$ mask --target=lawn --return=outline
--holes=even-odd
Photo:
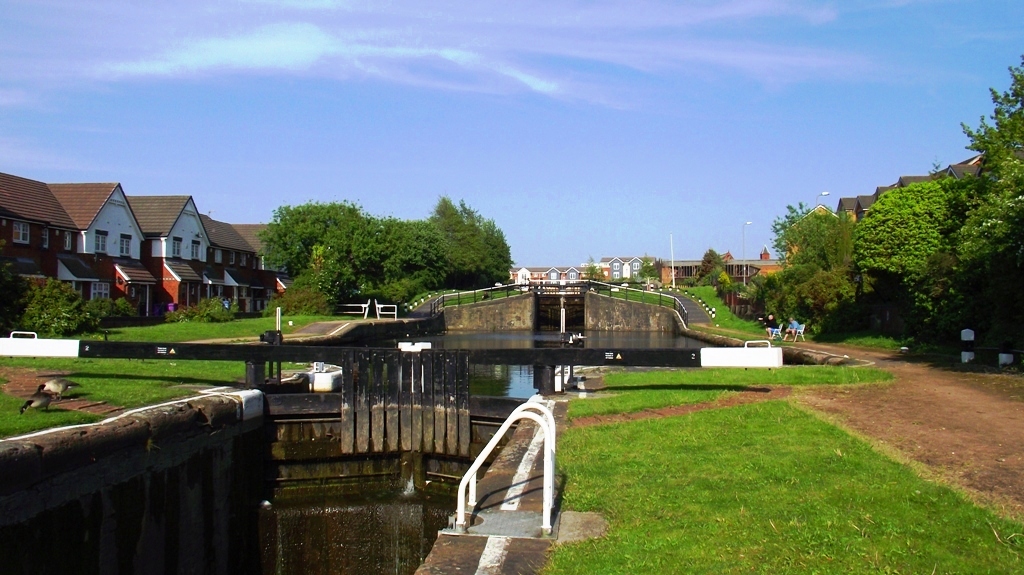
[[[678,573],[962,573],[967,574],[1024,572],[1024,527],[975,506],[952,489],[922,480],[907,467],[878,454],[869,445],[781,400],[673,417],[591,427],[571,427],[560,437],[558,463],[566,478],[562,509],[600,512],[609,522],[610,530],[604,538],[555,547],[545,574]]]
[[[569,406],[569,418],[614,413],[625,413],[683,404],[712,401],[724,393],[758,386],[807,385],[826,385],[880,382],[892,380],[892,374],[876,368],[862,368],[819,366],[793,366],[777,369],[732,369],[652,370],[615,372],[604,375],[604,382],[607,388],[603,393],[614,396],[593,398],[582,401],[572,401]]]
[[[276,320],[273,316],[263,318],[243,319],[220,323],[192,322],[177,322],[141,327],[130,327],[107,330],[109,341],[130,341],[171,342],[194,341],[213,339],[241,339],[257,337],[264,332],[275,328]],[[355,316],[294,316],[282,318],[282,332],[286,335],[314,322],[327,321],[341,321],[347,319],[355,319]],[[93,334],[88,338],[101,338],[104,334]],[[287,325],[290,320],[294,325]]]
[[[66,398],[84,398],[130,408],[153,404],[194,394],[197,386],[235,385],[244,377],[245,367],[243,362],[203,361],[157,361],[114,359],[72,359],[0,358],[0,366],[32,368],[42,371],[69,372],[66,377],[82,385],[65,394]],[[25,401],[0,393],[0,438],[57,426],[96,421],[100,418],[86,414],[70,412],[52,408],[47,411],[31,410],[20,416],[18,410]]]

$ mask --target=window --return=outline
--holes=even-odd
[[[612,276],[613,279],[617,279],[621,278],[621,272],[617,271],[613,271]]]
[[[95,240],[94,243],[94,251],[97,253],[107,253],[107,240],[108,232],[101,230],[97,230],[94,235]]]
[[[104,298],[109,299],[110,295],[110,284],[103,282],[94,282],[92,285],[91,295],[91,299],[99,299]]]
[[[227,253],[229,253],[229,262],[230,264],[234,264],[235,262],[235,252],[231,251]]]
[[[72,234],[68,231],[64,231],[64,249],[68,251],[72,250]]]
[[[223,253],[221,249],[215,249],[214,252],[214,259],[215,263],[222,263],[223,259]]]
[[[578,280],[578,273],[575,271],[570,271],[568,274],[568,279],[571,280]]]
[[[15,243],[28,244],[30,241],[30,228],[28,223],[15,221],[13,224],[13,240]]]
[[[240,266],[244,267],[246,264],[247,259],[247,255],[245,253],[241,253],[243,254],[240,254]]]
[[[179,237],[173,237],[172,240],[172,257],[179,258],[181,257],[182,239]]]
[[[132,235],[122,234],[120,236],[119,248],[119,252],[121,256],[126,257],[131,257],[131,245]]]
[[[620,270],[620,268],[621,264],[617,262],[612,265],[613,270]]]
[[[549,277],[548,275],[549,280],[558,280],[559,278],[559,272],[554,270],[553,270],[549,272]]]
[[[42,235],[42,246],[41,244],[42,249],[49,249],[49,228],[43,228]]]
[[[191,257],[194,261],[200,259],[200,253],[201,245],[198,240],[193,240],[191,246]]]
[[[632,265],[632,270],[635,271],[639,271],[641,265],[640,262],[633,262]]]

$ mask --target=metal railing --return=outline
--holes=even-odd
[[[466,492],[468,487],[468,505],[472,507],[477,504],[477,472],[513,424],[523,419],[528,419],[537,423],[544,435],[544,458],[542,528],[545,535],[549,535],[552,529],[551,518],[554,494],[554,474],[556,434],[554,417],[550,409],[541,402],[547,401],[541,396],[535,395],[512,412],[481,452],[460,482],[458,493],[456,520],[456,528],[467,532],[466,508],[467,504]]]
[[[601,295],[623,299],[636,302],[667,307],[677,312],[685,326],[689,323],[687,311],[677,296],[657,291],[642,290],[625,286],[605,283],[604,282],[590,281],[591,289]]]

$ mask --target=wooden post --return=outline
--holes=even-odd
[[[458,437],[459,455],[465,457],[469,456],[471,437],[471,430],[469,400],[469,354],[456,352],[457,370],[456,386],[457,394],[456,405],[458,421]]]
[[[447,369],[444,352],[431,353],[433,376],[432,380],[434,413],[434,453],[441,454],[445,453],[445,439],[447,426],[446,417],[446,394],[444,382],[446,377]]]
[[[444,379],[446,423],[445,438],[445,453],[449,455],[458,455],[458,425],[457,386],[458,366],[457,357],[455,353],[446,352],[444,356],[445,360],[445,375]]]
[[[398,397],[396,417],[397,417],[400,436],[399,443],[402,451],[411,451],[412,447],[411,438],[411,424],[411,396],[412,374],[410,353],[394,352],[393,361],[397,373],[388,379],[397,384]],[[393,362],[389,361],[389,372]]]
[[[386,379],[385,358],[383,351],[372,351],[371,356],[372,382],[370,391],[371,403],[371,433],[373,452],[384,452],[385,424]]]
[[[342,396],[340,411],[340,432],[339,437],[341,453],[350,454],[354,452],[355,427],[355,377],[354,370],[355,366],[354,353],[350,350],[344,354],[341,366],[343,371]]]
[[[410,441],[408,449],[416,451],[422,451],[423,422],[422,413],[422,381],[421,358],[420,353],[403,353],[403,381],[408,370],[410,383],[409,385],[410,403],[408,410],[409,415]],[[403,418],[407,412],[403,410]]]
[[[356,432],[356,453],[369,453],[370,430],[371,426],[369,390],[371,386],[372,375],[370,367],[369,354],[363,351],[357,354],[358,360],[358,368],[354,375],[354,387],[356,412],[355,416]]]
[[[434,379],[433,362],[434,354],[430,352],[421,352],[419,356],[421,364],[423,389],[421,401],[422,407],[422,452],[431,454],[434,450],[434,420],[435,416],[434,405]]]
[[[400,422],[399,417],[401,385],[401,369],[399,351],[387,351],[386,356],[386,402],[385,435],[386,450],[392,452],[400,450]]]

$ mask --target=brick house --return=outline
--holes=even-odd
[[[151,306],[156,314],[179,307],[195,305],[209,293],[204,287],[204,272],[209,244],[208,235],[191,196],[128,196],[127,200],[142,230],[141,262],[157,281]]]
[[[267,301],[274,295],[283,295],[288,288],[292,285],[292,281],[284,269],[271,268],[266,265],[262,240],[259,235],[267,228],[267,224],[230,224],[235,230],[248,244],[255,251],[258,262],[254,271],[263,287],[264,297]],[[253,297],[255,302],[258,294],[254,293]]]
[[[140,258],[143,240],[142,230],[130,207],[119,183],[82,183],[78,184],[49,184],[50,189],[79,229],[74,241],[75,253],[58,254],[57,279],[72,283],[85,299],[109,298],[114,299],[127,298],[141,315],[148,315],[152,310],[151,304],[153,291],[157,283],[155,277],[143,266]]]
[[[15,273],[29,279],[40,280],[58,275],[58,255],[74,255],[78,228],[46,183],[8,174],[0,173],[0,240],[4,241],[0,253],[0,262],[8,264]]]

